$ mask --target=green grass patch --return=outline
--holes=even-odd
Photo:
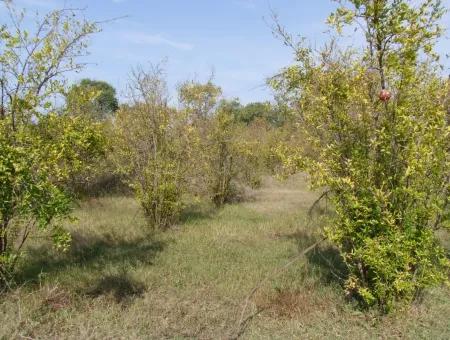
[[[207,202],[191,206],[183,215],[179,224],[165,233],[149,234],[138,205],[133,199],[125,197],[105,197],[83,202],[75,213],[78,221],[69,227],[73,236],[73,246],[66,254],[59,254],[50,245],[36,242],[27,249],[27,258],[21,265],[16,288],[0,298],[0,338],[125,338],[218,339],[234,335],[243,303],[250,290],[265,276],[319,239],[322,222],[316,215],[312,221],[308,217],[308,208],[317,195],[308,191],[301,177],[282,184],[269,179],[261,190],[255,192],[251,201],[227,206],[217,212]],[[345,274],[339,256],[331,246],[323,244],[317,250],[295,263],[279,276],[271,278],[255,295],[249,304],[248,315],[259,311],[249,322],[242,337],[252,339],[419,338],[447,339],[450,335],[450,303],[447,289],[441,288],[426,292],[422,302],[401,313],[383,317],[371,312],[363,313],[344,298],[340,285]]]

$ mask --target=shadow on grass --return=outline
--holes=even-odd
[[[314,271],[319,273],[319,279],[322,283],[329,284],[333,284],[335,283],[342,284],[348,276],[348,272],[345,264],[337,249],[329,244],[324,243],[324,244],[319,245],[313,250],[306,255],[309,264],[313,269]],[[299,251],[302,251],[320,240],[320,236],[302,231],[297,231],[293,233],[285,236],[289,239],[292,239],[297,244]]]
[[[103,273],[105,268],[116,268],[120,269],[136,267],[138,265],[151,265],[154,257],[166,247],[167,242],[155,239],[151,236],[138,238],[130,240],[124,240],[116,239],[109,235],[99,236],[82,234],[77,232],[72,234],[72,245],[70,249],[67,253],[60,253],[56,251],[49,245],[44,245],[28,249],[28,254],[22,266],[18,269],[19,274],[16,278],[16,283],[22,283],[29,282],[34,283],[38,282],[41,273],[52,275],[73,269],[83,268],[83,272]]]
[[[180,224],[195,222],[210,219],[217,213],[217,210],[212,203],[208,202],[201,202],[197,203],[193,203],[187,206],[181,213],[179,220]]]
[[[112,296],[117,303],[123,303],[135,298],[142,296],[146,289],[145,284],[133,279],[125,272],[120,274],[108,275],[102,277],[96,282],[94,286],[88,289],[86,295],[91,297],[108,296]]]
[[[348,272],[347,268],[340,255],[338,250],[334,247],[330,245],[324,245],[319,247],[307,256],[309,263],[317,268],[319,268],[321,281],[327,284],[337,283],[342,285],[348,276]]]

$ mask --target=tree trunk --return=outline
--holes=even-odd
[[[6,252],[8,244],[7,232],[7,228],[9,223],[9,218],[5,217],[4,217],[2,222],[0,226],[0,256],[4,255]]]

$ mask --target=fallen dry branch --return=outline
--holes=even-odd
[[[327,239],[324,236],[322,239],[316,242],[291,259],[291,260],[282,266],[276,268],[262,279],[250,292],[246,298],[242,309],[239,321],[236,328],[236,333],[228,338],[231,340],[235,340],[239,338],[244,332],[250,320],[255,316],[261,312],[261,310],[258,311],[245,318],[244,318],[247,307],[251,299],[258,290],[267,282],[271,279],[279,276],[283,272],[290,266],[305,256],[311,251],[324,241]]]

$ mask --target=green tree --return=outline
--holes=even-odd
[[[114,87],[105,81],[101,81],[88,79],[82,79],[79,83],[72,86],[66,94],[66,101],[67,111],[72,114],[86,114],[97,120],[105,120],[113,115],[118,110],[118,101],[116,97],[116,91]]]
[[[177,219],[182,208],[182,196],[185,191],[185,174],[189,156],[189,133],[186,122],[186,115],[168,106],[168,96],[166,82],[163,71],[159,65],[148,71],[140,68],[133,71],[129,88],[132,102],[120,108],[117,113],[114,127],[116,132],[115,149],[116,160],[120,171],[128,176],[130,185],[133,189],[143,209],[151,227],[164,229],[170,227]]]
[[[57,114],[50,99],[64,90],[64,73],[80,69],[84,66],[75,59],[85,53],[87,37],[98,30],[95,24],[78,19],[77,11],[64,9],[53,11],[41,18],[37,15],[35,31],[24,30],[24,20],[29,20],[25,13],[17,11],[8,1],[3,4],[9,14],[10,22],[0,27],[0,92],[1,96],[0,129],[0,282],[4,283],[20,256],[22,247],[32,233],[41,232],[51,236],[57,248],[66,249],[70,236],[63,230],[61,221],[68,216],[71,206],[71,201],[64,189],[66,180],[72,172],[86,166],[86,158],[102,152],[103,138],[96,125],[81,118],[71,117],[65,114]]]
[[[178,89],[179,101],[186,111],[190,114],[193,119],[198,119],[196,118],[204,119],[212,115],[222,93],[221,88],[217,86],[210,80],[204,84],[194,81],[187,81],[181,84]]]
[[[255,121],[250,127],[236,119],[240,106],[239,101],[235,100],[221,100],[213,115],[201,123],[197,121],[192,125],[197,135],[197,143],[193,143],[197,149],[193,166],[196,172],[192,177],[201,179],[197,182],[197,186],[206,188],[206,194],[218,208],[219,207],[242,198],[244,186],[256,187],[260,184],[262,174],[267,171],[266,162],[267,148],[268,144],[264,142],[269,134],[269,127],[262,121]]]
[[[116,91],[108,82],[87,79],[83,79],[77,84],[70,86],[68,90],[64,92],[66,102],[63,108],[65,113],[73,117],[77,117],[85,121],[91,121],[99,124],[102,129],[108,144],[106,147],[110,151],[114,142],[112,127],[115,114],[118,108],[118,101],[116,97]],[[80,171],[73,172],[67,184],[67,189],[78,197],[97,195],[101,195],[111,191],[118,191],[127,190],[120,179],[119,175],[114,173],[114,163],[111,157],[111,151],[104,154],[101,159],[96,159],[96,165],[94,169],[80,169]]]
[[[222,101],[215,114],[211,119],[206,138],[206,148],[205,152],[207,168],[206,175],[210,196],[216,206],[221,206],[232,201],[236,196],[236,185],[233,181],[236,177],[237,173],[236,162],[236,126],[233,102]]]
[[[237,120],[249,124],[257,119],[262,119],[274,126],[279,127],[283,124],[285,120],[283,116],[283,112],[269,102],[254,102],[241,107],[237,112]]]
[[[384,311],[388,311],[401,302],[410,302],[426,287],[444,282],[447,278],[449,262],[435,235],[437,229],[448,226],[448,213],[450,158],[450,133],[444,99],[448,90],[448,82],[440,75],[433,47],[442,32],[439,22],[444,12],[439,0],[421,1],[414,5],[405,0],[339,0],[339,7],[329,18],[329,23],[341,33],[347,24],[363,31],[368,47],[360,53],[339,50],[333,42],[317,53],[302,44],[297,44],[279,25],[276,32],[295,50],[297,63],[283,70],[281,76],[273,79],[272,84],[277,90],[287,93],[297,111],[301,126],[313,152],[299,156],[286,157],[287,164],[297,164],[308,171],[315,187],[325,187],[336,209],[336,215],[325,234],[339,249],[350,273],[346,283],[346,290],[350,295],[358,297],[368,306],[376,304]]]

